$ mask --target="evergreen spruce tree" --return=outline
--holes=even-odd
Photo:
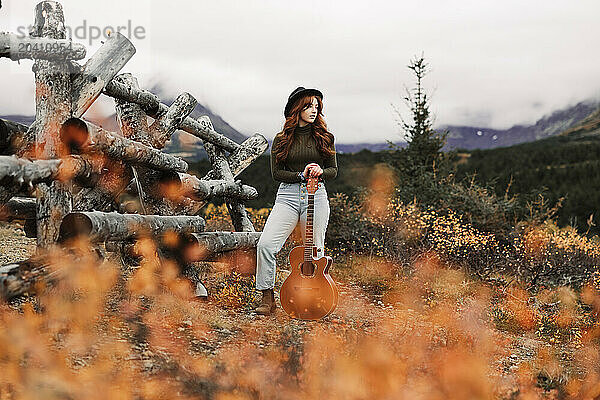
[[[407,141],[406,147],[402,147],[390,142],[391,150],[387,161],[397,172],[399,184],[399,195],[403,201],[411,201],[415,199],[420,203],[428,204],[435,203],[438,197],[435,193],[440,179],[442,179],[450,173],[450,164],[446,155],[442,150],[445,144],[447,133],[439,133],[434,129],[429,108],[429,99],[423,87],[423,80],[428,71],[428,66],[422,55],[410,61],[408,68],[412,70],[416,79],[415,87],[408,91],[404,99],[411,112],[410,119],[404,119],[400,112],[396,110],[400,120],[400,125]]]
[[[526,219],[535,223],[551,217],[555,209],[560,206],[560,199],[554,206],[541,191],[536,191],[520,200],[507,192],[500,195],[496,194],[492,185],[480,186],[472,176],[459,181],[455,181],[456,152],[442,152],[448,132],[440,133],[433,129],[430,108],[429,98],[423,89],[423,80],[429,69],[422,55],[412,60],[407,67],[413,71],[416,81],[415,87],[408,91],[404,99],[411,111],[410,118],[404,119],[398,111],[400,125],[405,134],[407,142],[406,148],[390,143],[392,149],[388,152],[386,161],[396,171],[397,181],[395,193],[396,198],[404,203],[416,202],[419,207],[432,208],[441,213],[450,211],[459,215],[467,222],[481,230],[506,235],[513,229],[517,221]],[[527,199],[534,199],[538,202],[531,202]]]

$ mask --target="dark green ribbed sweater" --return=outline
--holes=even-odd
[[[306,165],[310,163],[316,163],[323,168],[323,180],[329,180],[335,178],[337,174],[337,161],[335,153],[332,156],[324,157],[318,151],[315,140],[312,134],[312,124],[308,124],[303,127],[296,126],[294,133],[293,142],[288,154],[288,156],[284,163],[277,163],[273,151],[281,136],[277,134],[272,144],[271,151],[271,169],[274,180],[289,183],[301,182],[297,172],[303,172]]]

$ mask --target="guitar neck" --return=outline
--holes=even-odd
[[[308,201],[306,223],[305,235],[306,237],[304,253],[304,261],[312,261],[312,256],[314,244],[313,222],[314,218],[314,194],[308,194]]]

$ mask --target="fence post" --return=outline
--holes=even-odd
[[[39,59],[34,62],[33,71],[35,75],[36,91],[36,121],[30,128],[30,136],[35,138],[36,145],[34,149],[35,157],[46,159],[58,158],[60,151],[59,129],[61,124],[71,116],[71,81],[70,74],[71,64],[65,61]],[[37,242],[40,247],[48,247],[58,239],[59,227],[63,217],[72,210],[72,197],[67,185],[58,181],[54,181],[49,184],[41,183],[37,186]],[[42,1],[35,7],[35,21],[30,33],[31,37],[42,37],[56,39],[66,39],[66,34],[63,11],[60,3],[53,1]]]

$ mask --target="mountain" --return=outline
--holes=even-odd
[[[363,150],[368,150],[372,152],[377,152],[387,150],[390,148],[389,144],[386,142],[381,142],[377,143],[356,143],[352,144],[336,143],[336,151],[340,153],[344,153],[348,154],[355,153],[359,152]],[[405,142],[395,143],[401,147],[405,146],[406,144]]]
[[[540,119],[533,125],[516,125],[508,129],[504,130],[465,126],[451,126],[447,125],[437,128],[440,132],[445,131],[449,132],[447,139],[447,148],[474,149],[486,149],[500,147],[505,147],[546,138],[560,134],[579,125],[587,118],[600,111],[600,101],[587,100],[579,103],[574,106],[554,112]]]
[[[516,125],[508,129],[496,129],[468,126],[444,125],[434,128],[439,132],[448,131],[446,150],[457,149],[487,149],[511,146],[521,143],[530,142],[562,134],[573,129],[584,129],[579,126],[587,119],[594,120],[594,115],[600,114],[600,100],[587,100],[570,107],[556,111],[549,115],[545,116],[532,125]],[[378,143],[364,143],[345,145],[336,143],[336,147],[346,153],[354,153],[366,148],[371,151],[380,151],[389,148],[386,142]]]
[[[440,132],[448,131],[446,149],[486,149],[509,146],[555,136],[574,129],[584,129],[580,126],[585,120],[594,121],[594,115],[600,114],[600,100],[588,100],[545,116],[532,125],[516,125],[506,130],[467,126],[443,125],[435,128]],[[176,131],[165,147],[165,152],[193,161],[207,157],[205,153],[199,139],[182,131]],[[243,142],[247,137],[228,124],[223,118],[211,111],[208,107],[198,104],[191,115],[194,119],[206,114],[211,118],[216,131],[239,143]],[[364,150],[375,152],[389,149],[389,145],[386,141],[375,143],[336,143],[336,149],[341,153],[351,154]],[[115,113],[104,118],[85,115],[85,118],[111,131],[119,131]],[[0,116],[0,117],[28,125],[32,123],[34,118],[30,116],[16,115]],[[159,95],[165,91],[159,86],[154,86],[149,91]],[[165,104],[170,104],[176,99],[166,96],[161,100]],[[399,141],[398,145],[402,146],[406,144]]]
[[[35,119],[35,116],[12,115],[11,115],[3,115],[5,116],[0,116],[0,118],[11,121],[20,123],[21,124],[26,125],[28,126],[32,124]]]
[[[598,109],[583,120],[575,126],[561,133],[560,136],[567,136],[571,138],[578,139],[583,139],[592,137],[596,137],[600,136],[600,109]]]
[[[164,148],[165,152],[193,161],[196,160],[206,158],[206,153],[200,143],[199,139],[183,131],[179,130],[173,134],[171,139]],[[228,124],[223,118],[213,112],[207,107],[198,103],[194,110],[190,115],[194,119],[204,115],[209,116],[216,131],[238,143],[242,142],[248,138]],[[104,117],[100,117],[96,115],[83,114],[85,119],[112,132],[120,132],[120,128],[116,117],[116,113]],[[0,118],[21,123],[27,125],[31,125],[35,119],[35,116],[14,115],[5,115]],[[161,97],[162,90],[160,86],[155,86],[148,90],[159,96],[163,104],[171,105],[175,98],[171,97]],[[149,122],[153,121],[149,118]]]
[[[510,194],[518,194],[523,201],[537,202],[541,199],[530,197],[538,191],[545,191],[546,205],[556,203],[560,198],[564,198],[562,205],[558,210],[557,218],[561,226],[571,225],[576,227],[583,233],[600,234],[599,212],[600,208],[600,191],[594,189],[600,187],[600,108],[586,117],[574,126],[556,135],[529,142],[506,147],[470,150],[463,153],[460,161],[457,165],[457,178],[475,179],[479,183],[493,187],[499,196],[503,196],[508,190]]]

